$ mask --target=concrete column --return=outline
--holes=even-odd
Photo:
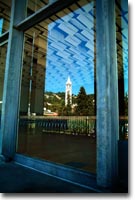
[[[29,87],[27,86],[21,85],[21,94],[20,109],[20,115],[27,115],[28,114],[28,110],[29,98],[28,100],[29,94]]]
[[[34,88],[32,89],[31,100],[31,113],[36,113],[36,115],[43,115],[43,107],[44,93],[44,87],[43,89],[41,88]]]
[[[25,53],[25,48],[24,51],[25,56],[23,58],[23,67],[22,72],[21,87],[20,105],[20,115],[27,115],[28,113],[29,96],[30,90],[30,82],[29,78],[30,72],[31,61],[31,57],[26,54]]]
[[[45,74],[46,60],[45,53],[47,48],[47,44],[46,40],[41,38],[40,35],[36,37],[35,38],[34,44],[37,48],[37,52],[39,48],[45,49],[44,50],[44,56],[40,54],[40,50],[38,53],[38,55],[36,59],[33,59],[32,76],[32,85],[31,90],[30,105],[30,109],[31,113],[36,113],[38,115],[43,115],[44,99],[44,90],[45,78]]]
[[[118,86],[117,71],[116,48],[116,39],[115,16],[115,0],[107,1],[109,0],[96,0],[96,50],[97,48],[96,57],[97,66],[96,70],[97,90],[97,184],[102,187],[113,187],[117,181],[118,165],[117,159],[118,157],[117,147],[118,137],[118,129],[119,125],[118,116]]]
[[[4,91],[3,96],[2,117],[1,121],[2,143],[2,153],[5,157],[9,158],[13,157],[16,150],[17,127],[18,123],[18,119],[19,99],[20,86],[21,74],[22,61],[23,39],[23,32],[19,31],[14,28],[14,25],[18,23],[25,18],[26,10],[26,1],[24,0],[13,0],[12,3],[11,13],[11,17],[9,33],[8,47],[7,51],[6,66],[5,70]]]
[[[30,105],[31,105],[30,108],[31,113],[36,113],[38,115],[43,115],[44,99],[44,91],[45,69],[45,58],[44,60],[44,65],[39,65],[37,61],[36,67],[35,65],[33,68],[33,76],[31,92]]]

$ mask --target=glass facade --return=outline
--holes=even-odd
[[[57,8],[51,5],[56,0],[27,0],[22,6],[21,1],[0,0],[0,5],[0,150],[1,154],[5,156],[7,160],[17,159],[24,164],[25,160],[27,166],[40,170],[48,163],[52,165],[49,169],[52,173],[52,175],[56,175],[53,170],[57,166],[70,170],[79,173],[84,171],[85,174],[95,173],[97,184],[108,188],[117,176],[127,178],[128,173],[125,169],[128,164],[128,116],[128,4],[126,0],[107,1],[83,0],[75,1],[73,4],[62,1],[57,1]],[[42,160],[41,168],[35,163]],[[12,6],[13,16],[10,16],[11,4]],[[2,34],[8,31],[8,34]],[[11,21],[10,30],[9,27]]]
[[[116,29],[117,49],[117,57],[118,75],[118,81],[119,101],[119,136],[120,140],[124,140],[128,139],[128,10],[126,2],[122,0],[120,4],[120,1],[116,1]]]
[[[95,57],[96,53],[95,48],[95,9],[94,2],[88,2],[80,1],[59,12],[47,19],[41,22],[25,32],[25,42],[23,56],[23,64],[21,90],[20,115],[18,143],[17,152],[30,156],[39,158],[85,170],[96,172],[96,94],[96,84],[95,71],[96,61]],[[128,77],[127,73],[128,65],[128,37],[127,32],[128,20],[126,11],[126,7],[120,8],[120,4],[116,1],[116,28],[117,50],[118,81],[119,93],[119,136],[120,140],[128,139]],[[123,33],[121,36],[119,28]]]
[[[23,57],[23,65],[21,89],[20,118],[18,144],[18,148],[17,152],[70,166],[73,167],[95,172],[96,166],[96,147],[95,122],[96,118],[95,113],[95,98],[94,77],[95,70],[94,55],[94,28],[95,24],[94,13],[94,2],[89,2],[79,1],[79,4],[74,4],[38,24],[25,32],[25,41]]]
[[[0,36],[3,32],[4,33],[9,30],[10,21],[11,11],[11,2],[13,1],[9,0],[1,0],[0,3]]]

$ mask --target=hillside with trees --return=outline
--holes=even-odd
[[[95,101],[94,94],[86,94],[85,88],[83,87],[81,87],[79,92],[78,95],[72,95],[72,105],[71,105],[69,100],[67,106],[65,106],[65,92],[60,92],[56,93],[50,92],[46,92],[44,95],[44,107],[48,110],[58,113],[58,115],[65,116],[71,116],[69,115],[76,116],[95,116],[96,109],[95,106]],[[124,108],[125,116],[128,116],[128,94],[126,94],[124,98]]]
[[[69,115],[76,116],[94,116],[95,114],[95,109],[94,94],[91,94],[87,95],[84,87],[81,87],[79,92],[78,95],[72,95],[72,106],[70,103],[70,97],[66,107],[65,104],[65,93],[63,92],[54,93],[50,92],[46,92],[44,95],[44,107],[48,110],[52,112],[55,112],[59,114],[57,115],[66,116],[71,116]]]

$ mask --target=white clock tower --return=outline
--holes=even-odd
[[[65,105],[67,105],[69,100],[70,100],[70,104],[72,104],[72,83],[70,79],[70,77],[68,77],[68,79],[66,83],[66,87],[65,96]]]

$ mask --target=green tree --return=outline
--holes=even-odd
[[[88,96],[87,95],[84,87],[81,87],[79,93],[77,97],[77,101],[76,114],[79,115],[83,116],[84,114],[84,116],[88,115]]]
[[[65,100],[62,99],[60,102],[60,107],[58,113],[58,115],[64,116],[65,114]]]

